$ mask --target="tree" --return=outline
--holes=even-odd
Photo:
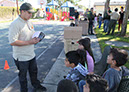
[[[76,4],[78,4],[76,3],[82,0],[54,0],[57,1],[60,6],[67,1],[69,1],[75,5]],[[50,2],[52,0],[47,0],[47,2]]]
[[[110,2],[110,0],[106,0],[105,5],[104,13],[105,13],[109,6]]]
[[[48,3],[52,1],[51,0],[47,0]]]
[[[121,33],[120,31],[120,36],[125,36],[126,34],[127,29],[127,25],[129,13],[129,0],[127,0],[126,3],[125,12],[123,21],[122,26]]]
[[[17,13],[19,16],[19,11],[18,4],[18,0],[16,0],[17,9]]]

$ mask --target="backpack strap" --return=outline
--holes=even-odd
[[[124,66],[121,67],[122,73],[122,77],[129,76],[129,69]]]
[[[122,66],[121,68],[122,72],[122,78],[120,82],[118,89],[117,87],[117,92],[129,92],[129,76],[128,72],[129,74],[129,69],[125,68],[127,67]]]

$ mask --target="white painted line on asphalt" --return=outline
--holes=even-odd
[[[7,88],[8,89],[10,85],[14,83],[18,78],[18,76],[17,76],[4,88],[5,89],[0,92],[6,92]]]
[[[5,32],[4,34],[0,36],[0,38],[5,37],[8,33],[9,32]]]
[[[62,32],[61,36],[60,36],[53,42],[52,43],[49,47],[44,50],[36,59],[37,60],[50,48],[51,48],[54,43],[58,40],[60,39],[63,34]],[[6,92],[6,91],[9,87],[10,86],[18,79],[18,76],[16,76],[4,89],[0,92]]]
[[[39,59],[50,47],[51,49],[51,47],[55,42],[61,38],[61,36],[59,36],[53,43],[52,41],[52,45],[51,45],[40,54],[36,59]],[[62,34],[61,33],[61,35],[62,35]]]

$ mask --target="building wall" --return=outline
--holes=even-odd
[[[97,15],[100,13],[103,15],[104,10],[104,6],[95,6],[94,8],[96,9],[94,9]]]
[[[14,2],[6,0],[2,0],[0,3],[0,6],[4,6],[15,7],[16,5]]]
[[[99,15],[97,14],[101,13],[103,17],[104,10],[104,6],[94,6],[96,14]],[[114,5],[116,6],[110,5],[112,6],[109,6],[112,12],[114,12],[114,9],[117,8],[118,8],[118,11],[120,11],[121,6],[119,5]],[[124,7],[125,9],[125,5],[121,5]]]

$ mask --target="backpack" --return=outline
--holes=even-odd
[[[118,88],[117,91],[118,92],[129,92],[129,69],[128,69],[124,67],[122,67],[122,75],[123,75]],[[124,75],[124,72],[126,72],[126,75]]]

